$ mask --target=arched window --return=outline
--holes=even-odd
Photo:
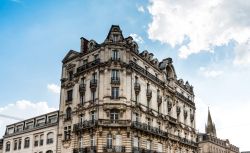
[[[37,147],[39,142],[39,138],[37,134],[34,139],[35,141],[34,142],[34,146]]]
[[[53,151],[52,150],[48,150],[48,151],[45,152],[47,153],[53,153]]]
[[[18,144],[17,140],[15,140],[14,143],[14,150],[17,150]]]
[[[69,106],[66,110],[66,118],[67,120],[71,119],[71,113],[72,111],[70,107]]]
[[[53,132],[51,132],[47,134],[47,144],[52,144],[53,142],[54,135]]]
[[[25,137],[24,144],[24,148],[29,148],[30,144],[30,138],[28,136],[26,139]]]
[[[6,145],[5,150],[6,152],[10,151],[10,146],[11,148],[9,140],[7,143],[6,141]]]

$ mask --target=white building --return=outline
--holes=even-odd
[[[3,147],[3,153],[55,153],[56,151],[57,138],[58,118],[58,111],[57,111],[39,116],[16,123],[7,126],[6,128],[6,132],[4,136]]]

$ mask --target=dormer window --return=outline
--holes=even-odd
[[[113,37],[113,42],[118,42],[119,40],[119,36],[116,34],[114,34]]]
[[[112,60],[118,60],[119,56],[119,52],[117,50],[113,50],[112,53]]]

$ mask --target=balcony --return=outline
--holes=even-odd
[[[86,70],[94,67],[100,64],[100,59],[97,59],[93,61],[85,64],[77,68],[77,71],[76,75],[78,75]]]
[[[139,83],[134,83],[134,87],[135,93],[137,96],[140,92],[140,88],[141,90],[140,85]]]
[[[86,84],[82,83],[79,85],[79,91],[81,94],[85,93],[86,89]]]
[[[111,84],[115,85],[119,85],[120,83],[120,78],[118,77],[111,77]]]
[[[185,138],[180,138],[179,140],[180,142],[185,144],[190,145],[197,147],[199,145],[197,143],[192,141]]]
[[[182,94],[178,92],[176,92],[176,96],[181,99],[185,101],[186,102],[187,102],[192,105],[195,105],[193,101],[189,99]]]
[[[163,86],[166,84],[154,75],[150,73],[145,69],[134,62],[132,61],[131,60],[129,66],[133,69],[137,71],[137,72],[142,74],[142,75],[147,77],[149,79],[162,86]]]
[[[95,79],[93,79],[90,81],[90,85],[91,91],[95,91],[97,87],[97,80]]]
[[[95,146],[86,146],[88,147],[80,148],[75,148],[73,149],[73,153],[96,153],[97,151],[97,147]]]
[[[136,129],[138,129],[152,134],[157,135],[162,137],[167,138],[167,132],[165,132],[159,129],[160,128],[153,127],[149,125],[145,124],[147,123],[136,122],[138,121],[133,121],[132,123],[132,127]]]
[[[117,120],[103,119],[99,119],[98,121],[98,125],[109,126],[129,126],[130,122],[129,120]]]
[[[132,153],[159,153],[157,151],[143,148],[137,147],[133,147],[132,149]]]
[[[85,129],[92,128],[96,126],[97,124],[97,120],[90,120],[88,121],[84,121],[80,123],[74,124],[74,132],[79,132]]]
[[[125,146],[104,146],[103,148],[103,152],[110,152],[115,153],[126,152],[126,150]]]
[[[152,97],[152,90],[151,89],[147,89],[146,92],[146,96],[148,101],[150,101]]]

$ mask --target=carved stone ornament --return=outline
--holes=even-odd
[[[77,64],[73,64],[71,63],[65,66],[67,70],[74,68],[76,65]]]
[[[71,140],[62,140],[63,147],[67,149],[68,148],[72,145],[69,144],[71,144]]]

